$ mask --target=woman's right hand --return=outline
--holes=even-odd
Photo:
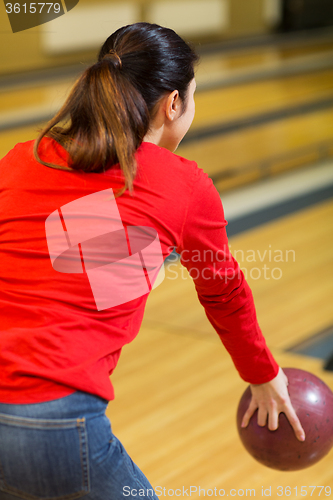
[[[258,426],[265,426],[268,420],[268,427],[271,431],[278,429],[278,423],[279,415],[282,411],[286,416],[290,423],[298,440],[305,441],[305,433],[293,407],[291,403],[287,387],[288,385],[288,380],[281,367],[276,377],[269,382],[257,385],[251,385],[252,398],[249,406],[243,417],[241,426],[246,427],[255,411],[258,409]]]

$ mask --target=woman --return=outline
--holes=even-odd
[[[112,433],[104,410],[114,394],[109,377],[116,366],[122,347],[138,334],[146,301],[162,262],[175,248],[193,278],[199,299],[243,379],[251,384],[253,397],[243,421],[245,427],[257,407],[259,424],[277,429],[279,412],[285,412],[299,439],[304,439],[303,430],[289,400],[286,378],[268,349],[257,322],[252,295],[241,271],[229,252],[223,210],[219,196],[210,179],[196,164],[173,154],[194,118],[194,67],[197,57],[189,45],[171,30],[153,24],[139,23],[120,28],[105,41],[96,63],[86,70],[77,82],[62,109],[40,134],[37,140],[18,145],[0,162],[0,267],[0,348],[0,500],[84,498],[98,500],[119,500],[130,490],[144,488],[149,498],[157,498],[151,486]]]

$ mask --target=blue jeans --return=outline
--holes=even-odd
[[[25,405],[0,404],[0,500],[72,500],[82,498],[89,500],[124,500],[133,498],[158,499],[152,487],[140,469],[134,464],[117,438],[112,434],[110,422],[105,413],[108,402],[98,397],[81,392],[75,392],[69,396],[49,402]]]

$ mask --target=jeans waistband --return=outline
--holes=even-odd
[[[47,418],[51,419],[72,418],[78,418],[82,417],[89,418],[93,418],[97,414],[104,413],[108,404],[108,401],[94,395],[87,393],[78,391],[67,396],[54,400],[46,402],[30,404],[14,404],[0,403],[0,413],[29,418]]]

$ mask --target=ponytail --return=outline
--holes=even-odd
[[[136,169],[135,152],[142,142],[149,129],[150,121],[154,116],[157,102],[169,92],[177,89],[181,100],[185,104],[187,90],[190,82],[194,77],[194,63],[199,59],[193,49],[172,30],[155,24],[137,23],[119,29],[106,40],[99,53],[98,62],[87,69],[77,81],[62,108],[40,133],[35,142],[34,149],[34,157],[43,165],[64,170],[77,170],[87,172],[102,172],[118,163],[124,175],[124,186],[117,196],[121,195],[127,188],[132,192]],[[39,157],[38,148],[44,136],[51,137],[64,147],[68,154],[68,167],[48,163]]]
[[[40,133],[35,143],[34,152],[36,158],[42,165],[68,170],[72,169],[87,172],[97,172],[104,171],[107,166],[119,163],[125,179],[125,185],[120,194],[127,189],[132,190],[136,171],[135,152],[141,143],[149,128],[149,113],[144,99],[128,80],[124,78],[121,72],[121,62],[111,53],[105,56],[102,60],[86,70],[76,83],[62,108]],[[46,135],[51,137],[61,144],[67,151],[69,155],[69,169],[45,162],[38,156],[38,149],[41,139]],[[59,122],[63,122],[71,120],[67,126],[55,127]]]

